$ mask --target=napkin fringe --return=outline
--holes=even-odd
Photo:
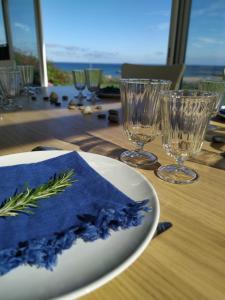
[[[91,215],[87,215],[78,216],[81,222],[80,226],[72,227],[68,230],[64,232],[54,234],[51,239],[45,238],[23,242],[19,243],[18,247],[16,248],[5,249],[0,251],[0,275],[3,275],[20,265],[24,265],[28,264],[32,266],[43,267],[52,271],[55,266],[56,266],[58,253],[60,255],[64,249],[69,249],[78,238],[82,239],[86,242],[93,241],[99,238],[106,239],[110,234],[110,230],[116,231],[120,229],[127,229],[131,227],[140,225],[143,217],[142,212],[150,210],[147,204],[148,200],[132,203],[118,210],[112,209],[101,209],[97,217]]]

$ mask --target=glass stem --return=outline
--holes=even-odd
[[[184,166],[184,159],[182,157],[178,157],[177,159],[176,157],[176,162],[178,166],[178,168],[183,168]]]
[[[81,99],[83,95],[82,94],[81,89],[78,94],[78,98]]]
[[[30,84],[28,84],[27,88],[28,102],[30,100],[31,96],[31,88]]]
[[[96,93],[94,92],[93,91],[91,97],[91,101],[94,105],[96,102]]]
[[[140,143],[136,143],[135,146],[135,152],[139,152],[143,151],[144,143],[138,142]]]

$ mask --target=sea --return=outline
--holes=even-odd
[[[67,71],[70,72],[73,70],[78,69],[93,68],[97,68],[102,70],[104,75],[112,77],[120,77],[121,73],[121,68],[122,64],[102,63],[78,63],[70,62],[72,63],[66,62],[54,62],[53,64],[59,69],[63,71]],[[186,65],[186,67],[184,77],[188,79],[189,78],[222,78],[222,77],[224,73],[225,66],[209,66],[203,65]]]

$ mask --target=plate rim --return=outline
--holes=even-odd
[[[79,288],[75,290],[56,297],[50,297],[49,300],[67,300],[76,299],[89,293],[95,290],[109,282],[120,274],[133,264],[137,260],[147,247],[150,243],[153,237],[157,227],[159,221],[160,213],[160,208],[159,199],[155,189],[150,181],[141,173],[138,170],[127,165],[122,162],[112,158],[98,154],[81,151],[61,150],[47,150],[45,151],[31,151],[15,153],[0,156],[0,168],[1,166],[1,160],[7,158],[11,156],[25,155],[29,155],[33,153],[35,155],[47,153],[58,154],[62,153],[62,155],[68,153],[72,152],[76,152],[81,155],[82,159],[86,156],[90,156],[95,157],[95,156],[102,157],[105,159],[111,160],[119,164],[127,167],[131,171],[138,174],[147,184],[151,190],[153,195],[155,207],[154,214],[153,222],[151,227],[147,234],[138,247],[134,252],[119,265],[106,274],[87,285]],[[46,160],[51,158],[46,157]],[[16,163],[12,165],[17,165]]]

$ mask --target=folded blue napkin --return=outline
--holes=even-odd
[[[0,217],[0,274],[2,275],[19,265],[26,264],[42,267],[52,270],[57,261],[57,255],[61,253],[65,249],[70,248],[77,238],[81,238],[85,241],[93,241],[99,238],[104,239],[108,237],[111,230],[126,229],[141,224],[142,216],[142,211],[148,210],[147,200],[136,202],[125,195],[90,167],[82,157],[77,152],[73,152],[51,159],[36,163],[26,164],[4,167],[0,167],[0,205],[17,191],[18,192],[24,191],[24,185],[26,184],[31,188],[37,187],[49,181],[53,176],[71,169],[75,171],[74,179],[78,180],[71,186],[66,188],[64,192],[58,194],[47,199],[41,199],[38,203],[38,208],[33,209],[34,215],[22,213],[14,217]]]

